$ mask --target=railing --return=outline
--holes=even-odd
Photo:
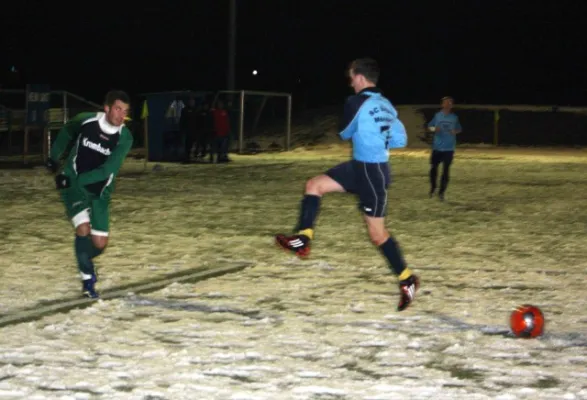
[[[0,90],[0,156],[10,159],[22,157],[25,162],[47,157],[51,136],[56,131],[60,129],[72,116],[85,111],[98,111],[102,108],[99,104],[67,91],[52,91],[50,97],[50,106],[45,119],[47,123],[45,127],[33,127],[27,126],[26,103],[26,90]]]

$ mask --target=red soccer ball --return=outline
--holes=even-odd
[[[526,304],[519,306],[511,313],[510,320],[510,327],[514,336],[522,338],[534,338],[542,335],[544,331],[544,326],[545,322],[543,313],[538,307]]]

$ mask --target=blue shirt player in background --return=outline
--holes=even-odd
[[[443,163],[443,170],[439,193],[439,198],[443,201],[449,180],[449,171],[453,160],[456,147],[456,135],[462,132],[462,128],[457,115],[452,112],[454,101],[451,97],[445,97],[441,99],[441,111],[437,112],[428,125],[429,131],[434,132],[433,143],[433,149],[430,160],[431,167],[429,172],[430,178],[430,190],[429,194],[431,198],[436,191],[437,185],[438,166]]]
[[[378,247],[387,260],[392,271],[398,276],[400,291],[399,311],[406,309],[413,300],[419,285],[419,280],[407,267],[397,242],[390,235],[386,229],[385,224],[388,202],[387,189],[390,183],[389,149],[406,147],[407,137],[404,125],[398,118],[397,111],[376,86],[379,78],[379,67],[376,61],[371,59],[358,59],[349,64],[349,76],[355,95],[349,97],[346,102],[339,136],[344,140],[351,140],[353,145],[353,156],[351,160],[338,165],[324,173],[307,181],[297,228],[298,233],[292,236],[280,234],[275,236],[278,246],[295,253],[300,257],[308,256],[310,252],[310,243],[314,237],[314,224],[317,217],[322,196],[327,193],[336,192],[352,193],[358,197],[360,210],[363,214],[371,241]]]

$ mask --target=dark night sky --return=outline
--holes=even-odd
[[[585,105],[584,92],[587,87],[587,20],[583,1],[544,2],[516,0],[509,1],[337,0],[238,0],[237,88],[294,91],[294,102],[304,94],[311,104],[340,103],[348,90],[343,70],[352,58],[367,56],[376,58],[382,67],[381,85],[394,103],[436,103],[441,96],[451,93],[458,101],[472,103]],[[2,82],[6,85],[17,85],[9,71],[13,64],[20,72],[20,85],[28,82],[49,83],[56,89],[66,89],[98,101],[110,87],[122,88],[134,95],[144,92],[184,89],[222,89],[226,86],[228,0],[147,2],[82,2],[74,3],[22,0],[5,7],[0,16]],[[252,77],[252,69],[259,69],[259,76]]]

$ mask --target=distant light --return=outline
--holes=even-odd
[[[12,66],[10,70],[12,73],[16,72],[16,67],[14,66]]]
[[[258,73],[258,71],[257,70],[253,70],[252,73],[253,75],[257,75]]]

